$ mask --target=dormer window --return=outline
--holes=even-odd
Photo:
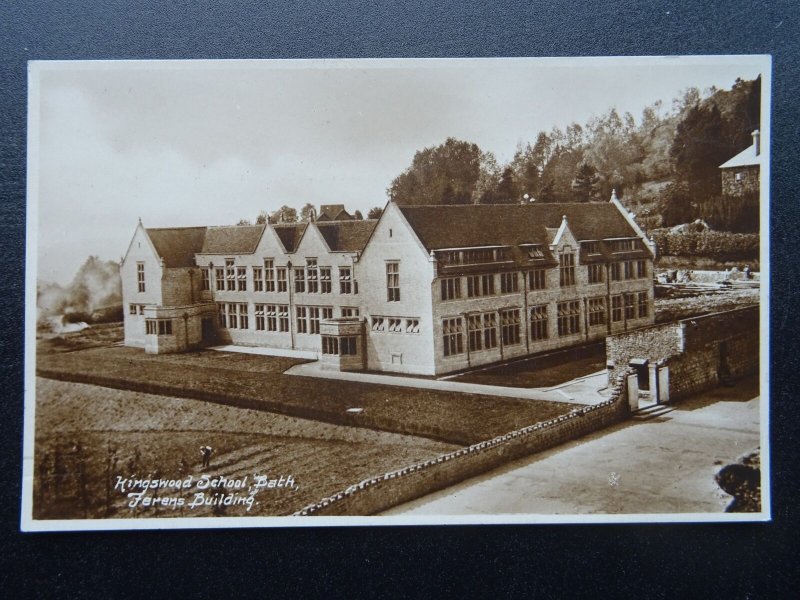
[[[582,242],[583,247],[588,254],[600,254],[600,245],[599,241],[588,241],[586,242]]]

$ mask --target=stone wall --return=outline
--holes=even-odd
[[[337,515],[373,515],[405,502],[418,498],[503,465],[511,461],[564,443],[623,420],[630,413],[626,399],[625,378],[627,371],[610,388],[610,399],[597,405],[578,408],[567,414],[548,421],[541,422],[501,436],[475,444],[421,463],[365,480],[317,503],[308,506],[297,512],[294,516]]]
[[[747,193],[758,193],[760,188],[759,181],[760,167],[756,165],[750,165],[723,169],[721,173],[721,183],[723,195],[732,196],[741,196]]]
[[[634,359],[644,359],[668,368],[670,385],[669,398],[675,400],[715,387],[720,384],[758,372],[760,340],[759,317],[759,305],[742,308],[701,316],[618,335],[608,337],[606,342],[607,354],[611,377],[616,377]]]

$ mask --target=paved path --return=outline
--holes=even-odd
[[[357,372],[344,372],[322,369],[319,362],[296,365],[287,370],[284,374],[322,378],[353,381],[402,387],[408,387],[465,393],[470,393],[544,401],[563,402],[586,405],[598,404],[608,398],[599,391],[607,386],[607,373],[603,371],[557,386],[549,388],[517,388],[405,376],[401,375]]]
[[[309,351],[261,347],[256,347],[232,345],[210,347],[211,350],[229,352],[251,354],[292,358],[317,360],[319,357],[317,352]]]
[[[561,514],[722,513],[731,499],[716,486],[712,476],[724,465],[759,446],[759,402],[757,380],[749,380],[734,388],[723,388],[680,402],[671,412],[646,420],[633,419],[557,448],[515,462],[447,489],[391,509],[385,515]]]

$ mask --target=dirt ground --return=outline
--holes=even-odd
[[[286,515],[365,478],[434,457],[452,450],[457,446],[417,437],[342,426],[204,402],[37,378],[35,452],[34,518],[111,518],[193,516],[253,516]],[[247,479],[252,487],[258,474],[273,479],[293,477],[294,485],[264,489],[256,493],[254,506],[232,505],[219,514],[207,505],[188,507],[198,489],[158,489],[156,495],[183,497],[185,506],[128,507],[130,490],[119,487],[117,478],[183,480],[192,475],[195,482],[205,474],[212,478]],[[209,445],[213,450],[210,468],[202,468],[199,447]]]

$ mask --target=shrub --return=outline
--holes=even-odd
[[[659,229],[651,232],[658,256],[697,256],[711,258],[722,262],[727,261],[735,261],[756,260],[759,256],[760,238],[759,234],[750,234],[713,231],[681,233],[674,233],[664,229]]]

